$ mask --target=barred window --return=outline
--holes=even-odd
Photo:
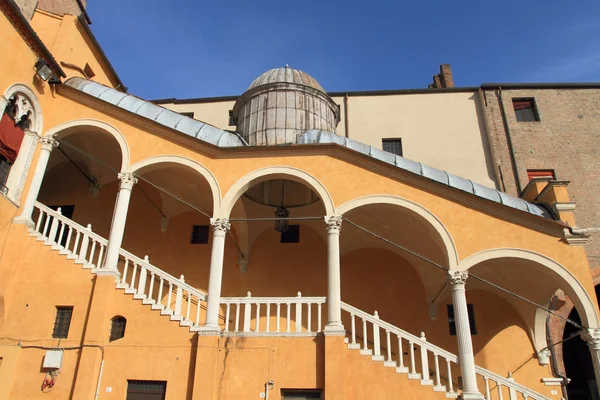
[[[116,316],[112,318],[111,331],[109,341],[114,341],[124,337],[125,330],[126,326],[126,318],[125,318],[121,316]]]
[[[127,400],[164,400],[165,398],[167,381],[152,381],[132,380],[128,380],[127,396]]]
[[[318,400],[322,399],[322,390],[318,389],[304,390],[306,389],[281,389],[282,400]]]
[[[402,143],[402,139],[400,138],[395,138],[391,139],[382,139],[382,146],[384,151],[392,153],[401,156],[403,155]]]
[[[72,306],[56,306],[57,311],[53,331],[52,338],[67,338],[71,320],[72,316],[73,308]]]

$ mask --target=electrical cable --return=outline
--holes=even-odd
[[[469,272],[469,276],[481,282],[489,285],[505,293],[517,298],[560,318],[580,329],[584,329],[585,328],[570,319],[559,314],[520,295],[502,287],[475,275]],[[449,271],[449,269],[425,257],[391,241],[359,225],[344,217],[343,220],[362,231],[371,235],[377,238],[418,258],[444,271]]]
[[[94,185],[97,183],[84,172],[60,147],[58,149],[75,167],[88,181]]]
[[[574,326],[580,329],[587,329],[566,317],[559,314],[520,295],[473,274],[469,273],[474,279],[478,280],[507,294],[545,311],[562,319]],[[447,272],[449,269],[411,250],[397,244],[359,225],[344,217],[343,219],[358,229],[377,238],[382,241],[400,249],[416,257],[437,268]],[[165,189],[156,185],[148,180],[136,175],[140,179],[148,183],[157,189],[162,191],[191,208],[210,218],[211,216]],[[116,172],[119,173],[116,169],[100,160],[97,159],[80,149],[65,142],[59,142]],[[242,218],[228,219],[233,222],[240,221],[271,221],[283,218],[269,217],[267,218]],[[319,220],[324,217],[287,217],[286,220]],[[239,253],[243,255],[234,239]]]
[[[152,200],[142,188],[140,185],[135,185],[150,202],[154,207],[162,216],[166,218],[166,216],[162,211]]]

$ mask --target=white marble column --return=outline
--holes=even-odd
[[[27,196],[22,208],[20,215],[14,218],[14,222],[27,224],[33,227],[32,215],[34,208],[35,201],[37,200],[44,176],[51,152],[52,152],[53,148],[58,146],[58,141],[51,136],[43,136],[39,139],[41,146],[41,150],[36,167],[33,178],[31,182]]]
[[[121,247],[125,228],[128,210],[132,190],[138,179],[131,173],[119,173],[118,177],[120,181],[119,192],[118,192],[111,225],[106,253],[105,261],[103,267],[97,272],[103,273],[118,274],[117,266],[119,255],[119,251]]]
[[[213,238],[208,289],[206,323],[200,328],[200,332],[205,334],[210,333],[217,333],[220,331],[218,318],[221,293],[225,243],[225,237],[231,226],[227,219],[211,219],[211,223],[213,230]]]
[[[585,329],[582,333],[581,337],[588,345],[593,365],[594,372],[597,390],[600,395],[600,329],[596,328],[594,329]]]
[[[327,300],[328,310],[328,322],[325,328],[325,334],[346,334],[341,321],[341,300],[340,255],[340,234],[342,222],[342,216],[326,216],[325,220],[328,236],[328,285]]]
[[[477,383],[471,333],[469,321],[465,284],[468,276],[468,272],[456,271],[448,271],[447,280],[449,285],[451,286],[457,339],[458,345],[458,356],[462,377],[462,398],[466,400],[469,399],[482,399],[484,398],[477,388]]]

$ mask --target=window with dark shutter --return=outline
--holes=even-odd
[[[209,226],[207,225],[194,225],[193,227],[191,240],[191,244],[207,244],[209,239]]]
[[[401,156],[403,155],[402,140],[401,138],[393,138],[391,139],[382,139],[382,146],[384,151],[392,153]]]
[[[72,316],[73,308],[72,306],[56,306],[57,311],[53,331],[52,338],[67,338],[70,326]]]
[[[167,381],[152,381],[132,380],[128,380],[127,396],[125,400],[165,400]]]
[[[114,316],[111,321],[111,331],[109,341],[114,341],[123,338],[125,333],[126,323],[127,322],[125,318],[121,316]]]
[[[452,303],[447,306],[449,330],[451,336],[456,336],[456,329],[454,309]],[[476,335],[477,331],[475,322],[474,307],[472,303],[467,305],[468,310],[468,314],[470,329],[472,335]]]
[[[539,116],[536,108],[534,98],[523,98],[521,99],[512,99],[513,105],[515,112],[516,118],[518,122],[529,122],[540,121]]]
[[[537,169],[535,170],[527,170],[528,179],[531,180],[535,178],[549,178],[555,180],[556,178],[555,171],[550,169],[545,170]]]
[[[299,243],[299,225],[289,225],[287,231],[281,233],[281,236],[280,243]]]
[[[282,400],[318,400],[322,399],[322,390],[318,389],[312,389],[308,390],[304,389],[282,389],[281,394]]]

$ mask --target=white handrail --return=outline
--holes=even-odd
[[[388,335],[388,332],[397,336],[399,341],[400,352],[399,359],[400,365],[398,368],[408,373],[408,368],[404,366],[401,353],[402,339],[407,340],[412,348],[415,344],[421,348],[421,354],[422,364],[428,371],[422,371],[421,374],[416,374],[414,362],[413,351],[410,352],[411,358],[410,372],[415,375],[421,375],[420,377],[427,380],[429,376],[427,351],[432,352],[435,362],[436,385],[439,385],[439,379],[440,369],[438,359],[440,356],[446,359],[448,364],[448,392],[453,392],[450,363],[458,364],[458,358],[457,356],[426,341],[424,334],[420,337],[411,334],[380,319],[377,314],[371,315],[361,310],[341,301],[341,309],[349,313],[351,317],[351,344],[360,349],[360,345],[356,341],[355,317],[359,317],[363,322],[363,350],[368,350],[366,322],[373,324],[374,342],[373,347],[379,347],[379,329],[383,329]],[[486,385],[485,391],[487,400],[489,400],[489,380],[496,381],[500,391],[503,385],[509,390],[509,399],[516,400],[511,391],[519,393],[525,398],[544,400],[549,398],[528,388],[516,382],[511,378],[505,378],[495,373],[480,367],[476,366],[476,373],[482,376]],[[387,348],[388,358],[387,362],[391,362],[390,350]],[[374,351],[375,355],[379,355],[381,348]],[[388,338],[388,347],[389,347],[390,340]]]
[[[147,304],[157,305],[161,309],[190,326],[199,326],[203,307],[201,303],[206,301],[207,295],[185,283],[184,276],[177,278],[151,264],[147,256],[142,259],[121,248],[119,252],[121,262],[117,266],[119,273],[118,287],[125,289],[126,293],[134,294],[134,298],[142,299]],[[36,201],[35,206],[40,212],[34,230],[39,238],[65,254],[95,272],[103,266],[108,241],[92,231],[91,225],[84,227],[62,215],[60,208],[56,211]],[[171,301],[175,294],[174,308]]]
[[[225,306],[225,321],[224,334],[234,333],[268,335],[304,336],[313,335],[322,331],[322,307],[326,302],[326,297],[303,297],[299,291],[296,297],[252,297],[249,291],[246,297],[222,297],[219,303]],[[313,306],[316,306],[316,330],[313,330]],[[264,321],[261,325],[261,312],[264,308]],[[271,326],[271,317],[275,318],[275,327]],[[235,318],[231,321],[232,311],[235,311]],[[296,324],[292,332],[292,320]],[[229,328],[233,321],[233,331]],[[254,327],[252,327],[252,321],[254,321]]]

